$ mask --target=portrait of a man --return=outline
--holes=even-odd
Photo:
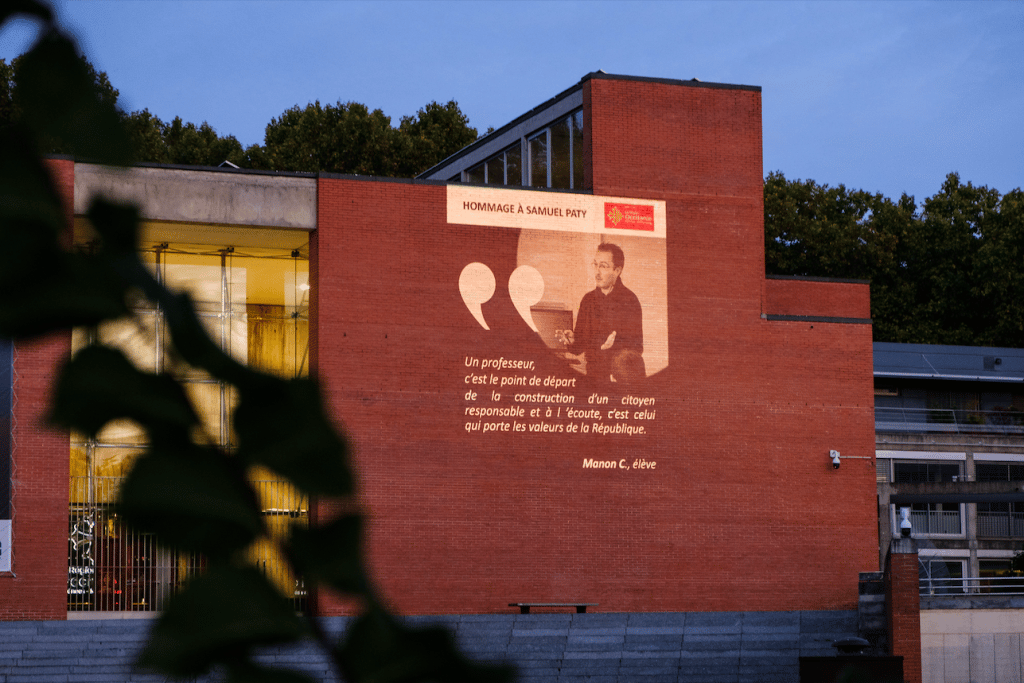
[[[625,259],[622,249],[613,243],[601,243],[597,248],[592,265],[595,287],[584,295],[581,301],[573,330],[566,332],[566,350],[570,358],[579,362],[578,369],[600,381],[632,381],[634,377],[614,377],[613,367],[618,368],[620,376],[626,374],[622,368],[635,367],[638,357],[641,364],[640,377],[643,378],[642,359],[644,344],[642,308],[639,299],[622,281]],[[622,363],[623,359],[629,359],[629,363]]]

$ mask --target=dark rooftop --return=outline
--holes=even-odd
[[[1024,349],[916,344],[884,343],[874,343],[874,377],[879,378],[902,378],[997,382],[1024,382]]]

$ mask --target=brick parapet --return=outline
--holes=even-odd
[[[904,657],[904,680],[908,683],[922,683],[922,660],[920,610],[919,565],[916,544],[910,539],[898,538],[892,541],[886,567],[886,599],[890,654]]]

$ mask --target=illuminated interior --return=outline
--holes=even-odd
[[[158,279],[174,291],[186,291],[193,297],[201,319],[212,339],[239,362],[285,378],[308,374],[308,235],[306,231],[145,223],[140,248],[144,259]],[[96,527],[88,561],[95,564],[95,586],[77,609],[153,609],[153,598],[164,596],[196,563],[194,558],[178,557],[167,550],[139,550],[142,537],[120,528],[109,506],[115,501],[120,482],[127,474],[134,459],[146,447],[146,434],[136,423],[124,420],[109,424],[93,439],[74,433],[71,438],[71,532],[74,539],[76,522]],[[143,371],[171,373],[182,381],[202,424],[200,439],[230,450],[236,445],[229,422],[236,399],[233,388],[183,364],[176,355],[156,306],[142,299],[134,307],[132,317],[73,332],[72,352],[97,340],[120,349]],[[268,528],[275,534],[284,532],[293,519],[307,519],[308,503],[272,471],[255,471],[250,474],[260,498]],[[145,572],[165,575],[160,587],[148,592],[160,594],[103,601],[99,595],[113,579],[105,578],[111,565],[122,577],[121,583],[139,583],[137,564],[148,566],[155,562],[163,568]],[[265,542],[251,549],[251,555],[290,597],[300,588]],[[76,244],[87,247],[91,235],[85,218],[76,220]],[[118,537],[117,552],[103,549]],[[69,590],[69,610],[74,608]],[[71,565],[77,564],[72,550]]]

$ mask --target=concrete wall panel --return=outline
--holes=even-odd
[[[185,169],[138,167],[125,169],[89,164],[77,164],[75,168],[75,215],[84,214],[93,198],[98,195],[125,201],[137,202],[146,220],[237,225],[248,225],[313,230],[316,226],[316,178],[291,175],[270,175],[201,169]]]

